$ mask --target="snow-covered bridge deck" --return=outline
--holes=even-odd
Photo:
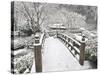
[[[43,67],[43,72],[54,71],[60,71],[71,70],[75,70],[86,69],[90,67],[87,63],[87,66],[85,63],[84,66],[81,66],[78,61],[77,61],[66,47],[59,39],[51,37],[50,37],[46,39],[44,44],[46,44],[44,46],[42,59]]]

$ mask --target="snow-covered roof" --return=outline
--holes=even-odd
[[[62,24],[53,24],[49,26],[51,29],[66,29],[66,27]]]

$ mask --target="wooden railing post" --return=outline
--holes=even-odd
[[[38,39],[39,35],[38,37],[36,35],[35,37],[35,43],[34,47],[35,51],[35,64],[36,72],[42,72],[42,58],[41,49],[42,45],[40,43],[38,46],[39,41],[39,37]]]
[[[84,59],[85,47],[85,36],[83,36],[82,39],[80,49],[80,57],[79,61],[80,65],[84,65]]]
[[[57,39],[58,37],[58,31],[56,35],[57,35]]]

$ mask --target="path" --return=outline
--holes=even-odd
[[[65,44],[61,43],[62,42],[57,39],[52,37],[48,37],[50,38],[47,38],[44,46],[43,61],[43,70],[44,72],[53,71],[58,71],[71,70],[75,70],[80,68],[80,64],[78,62],[72,55],[69,51],[64,45]]]

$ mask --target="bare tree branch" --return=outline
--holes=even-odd
[[[27,20],[28,18],[27,14],[23,11],[15,7],[16,11],[20,12],[20,14],[24,15],[24,16]]]
[[[22,1],[22,3],[24,8],[26,12],[30,19],[32,19],[27,7],[26,6]]]

